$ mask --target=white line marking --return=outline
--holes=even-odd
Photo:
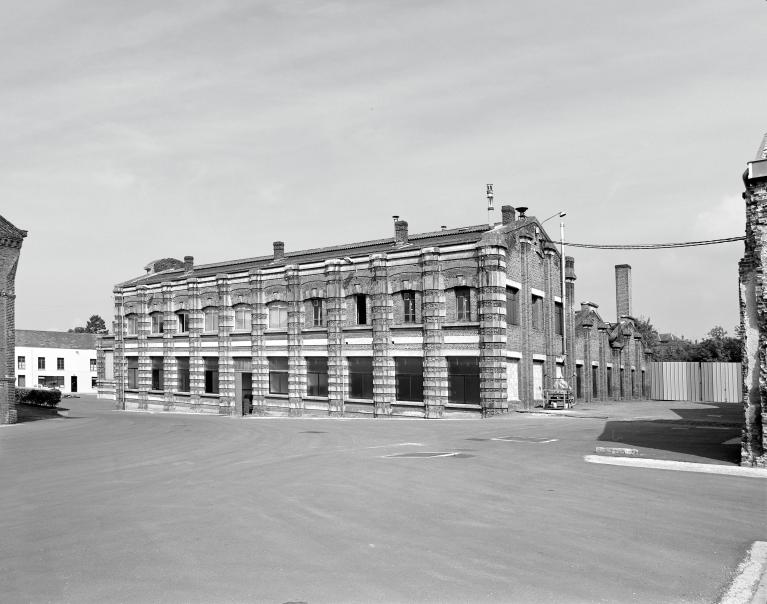
[[[393,447],[402,446],[416,446],[418,447],[425,446],[421,443],[413,443],[408,442],[404,443],[399,443],[382,445],[372,446],[366,447],[369,449],[373,449]]]
[[[591,463],[610,465],[630,466],[644,468],[706,473],[713,474],[732,475],[767,479],[767,470],[763,469],[737,466],[726,466],[714,464],[707,464],[654,459],[643,459],[599,456],[600,455],[585,455],[584,461]]]
[[[555,439],[533,440],[528,437],[496,437],[489,440],[493,441],[514,442],[536,444],[540,444],[554,442],[558,441],[560,439]]]
[[[740,444],[742,439],[738,436],[730,439],[721,443],[721,444],[725,445]]]
[[[756,541],[752,545],[745,557],[736,570],[737,574],[727,591],[721,600],[719,604],[747,604],[754,601],[752,598],[757,590],[762,575],[767,569],[767,542],[761,541]]]

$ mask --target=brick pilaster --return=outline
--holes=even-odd
[[[446,303],[443,274],[439,248],[422,248],[421,253],[423,292],[422,314],[423,322],[423,389],[426,418],[442,418],[448,397],[448,376],[446,359],[443,353],[444,340],[443,327],[446,316]]]
[[[289,373],[288,377],[289,411],[290,416],[301,416],[303,412],[303,398],[306,392],[306,366],[302,348],[302,332],[305,316],[305,312],[302,294],[299,269],[297,265],[288,265],[286,269],[288,311],[287,322],[288,350],[288,363]]]
[[[148,293],[146,284],[137,286],[138,302],[137,327],[138,363],[138,408],[146,411],[148,402],[148,392],[151,388],[151,372],[152,366],[148,348],[149,348],[148,336],[151,330],[151,321],[148,310]]]
[[[265,397],[268,392],[269,378],[268,363],[266,352],[264,333],[268,324],[268,312],[265,301],[265,294],[263,288],[263,278],[261,269],[257,269],[250,272],[249,277],[252,296],[251,337],[252,381],[253,405],[253,414],[263,416],[266,412],[266,404]]]
[[[174,338],[177,328],[177,322],[173,306],[173,290],[171,284],[167,282],[162,284],[161,288],[163,315],[163,370],[164,410],[172,411],[174,407],[174,392],[178,390],[177,365],[174,348]]]
[[[328,407],[329,415],[343,416],[345,393],[343,345],[343,333],[342,328],[345,318],[346,304],[341,269],[342,261],[338,259],[325,260],[326,300],[328,367]]]
[[[125,410],[125,392],[127,375],[126,370],[125,347],[124,337],[126,328],[125,321],[124,297],[121,288],[113,289],[115,306],[113,326],[114,338],[114,368],[113,366],[115,385],[115,409],[120,410]]]
[[[220,274],[216,276],[217,291],[219,300],[218,315],[218,358],[219,380],[219,415],[233,415],[235,406],[235,385],[234,362],[232,353],[231,334],[234,328],[234,310],[232,306],[231,292],[228,275]]]
[[[371,298],[373,345],[373,391],[375,416],[391,416],[391,404],[395,397],[395,373],[394,360],[390,353],[390,326],[393,319],[393,305],[391,297],[391,288],[388,279],[388,260],[386,254],[373,254],[370,258],[370,270],[372,277],[372,294]]]
[[[519,392],[522,407],[526,409],[534,408],[533,362],[531,341],[532,325],[531,300],[531,292],[529,280],[529,257],[531,253],[533,243],[533,239],[528,233],[521,233],[519,237],[520,247],[521,277],[521,288],[519,294],[520,327],[522,328],[523,357],[519,364],[520,375],[519,380]]]
[[[479,270],[479,287],[478,298],[479,302],[480,372],[480,399],[483,415],[488,416],[508,412],[506,358],[506,295],[505,291],[506,273],[506,249],[499,245],[484,245],[478,248]]]
[[[563,311],[565,314],[565,328],[567,331],[567,356],[566,361],[565,376],[571,388],[575,391],[575,314],[574,306],[575,302],[575,282],[577,278],[574,269],[574,259],[569,256],[565,256],[565,292],[566,294],[563,306]]]
[[[607,370],[609,343],[607,331],[605,327],[598,327],[599,347],[598,355],[599,369],[599,400],[605,401],[611,398],[607,388]]]
[[[592,401],[593,397],[592,387],[593,383],[592,378],[592,350],[591,341],[593,325],[584,323],[583,325],[584,339],[584,347],[583,394],[583,398],[584,402],[588,403]]]
[[[201,337],[204,327],[204,317],[201,307],[201,301],[199,293],[199,285],[197,277],[187,278],[187,289],[189,297],[189,322],[188,331],[189,353],[190,401],[190,410],[199,411],[201,396],[204,392],[205,383],[204,366],[204,360],[202,354]]]
[[[554,245],[547,242],[545,249],[544,274],[545,291],[546,295],[543,302],[544,306],[544,336],[546,360],[545,365],[545,375],[544,388],[553,388],[553,382],[556,376],[556,357],[560,349],[555,346],[556,334],[555,335],[554,267],[558,257]]]

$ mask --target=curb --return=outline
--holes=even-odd
[[[720,604],[757,604],[765,602],[764,596],[767,592],[767,541],[755,541],[736,570],[736,574],[725,594],[720,601]]]
[[[597,464],[627,466],[652,469],[682,471],[735,476],[767,479],[767,469],[736,466],[728,466],[716,464],[708,464],[667,460],[619,457],[610,457],[598,455],[584,455],[584,461]]]

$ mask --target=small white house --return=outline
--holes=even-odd
[[[29,388],[39,386],[58,388],[64,393],[82,393],[97,394],[97,369],[96,334],[30,330],[16,330],[16,340],[15,345],[17,386]]]

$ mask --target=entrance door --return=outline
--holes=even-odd
[[[252,414],[252,372],[235,372],[235,400],[237,408],[242,415]]]
[[[77,376],[71,376],[71,381],[70,379],[71,386],[70,391],[74,393],[78,391],[77,388]]]
[[[543,400],[544,396],[543,389],[543,362],[533,362],[533,378],[534,400]]]

